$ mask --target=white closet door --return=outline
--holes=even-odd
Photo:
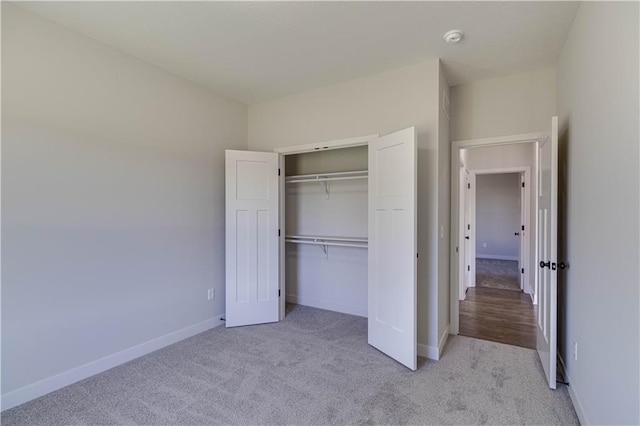
[[[550,137],[539,146],[539,173],[538,213],[539,224],[538,231],[538,258],[540,270],[538,276],[538,280],[537,345],[537,350],[550,388],[556,389],[556,364],[557,338],[556,334],[557,320],[557,195],[558,173],[558,118],[553,116]]]
[[[415,128],[411,127],[373,140],[369,144],[369,215],[368,274],[368,343],[413,370],[417,367],[416,267],[417,247],[416,232],[417,164]]]
[[[279,203],[278,153],[273,153],[226,150],[226,204],[225,208],[226,218],[225,240],[226,244],[226,326],[230,327],[279,321],[279,247],[278,243]]]

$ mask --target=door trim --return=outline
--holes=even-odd
[[[550,133],[542,132],[488,138],[453,141],[451,149],[451,217],[455,218],[459,218],[459,200],[460,176],[459,169],[461,149],[540,142],[548,138]],[[459,334],[459,300],[458,296],[459,290],[459,254],[456,249],[463,246],[460,242],[461,235],[459,231],[459,226],[451,226],[450,247],[450,334]],[[534,155],[534,172],[537,168],[537,156]],[[536,202],[536,212],[537,210],[537,200]]]

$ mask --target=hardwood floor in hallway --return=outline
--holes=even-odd
[[[472,287],[468,289],[466,299],[460,302],[460,322],[459,335],[471,337],[534,349],[536,345],[536,331],[534,306],[529,295],[519,291],[506,290],[480,287]]]

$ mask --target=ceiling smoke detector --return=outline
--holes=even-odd
[[[457,43],[461,41],[464,35],[463,31],[461,30],[455,29],[457,30],[451,30],[444,34],[444,39],[447,43],[452,44],[453,44]]]

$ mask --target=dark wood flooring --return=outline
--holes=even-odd
[[[536,328],[534,307],[529,295],[519,291],[477,287],[468,288],[466,299],[460,302],[460,323],[459,334],[466,336],[518,346],[535,349],[536,345]]]

